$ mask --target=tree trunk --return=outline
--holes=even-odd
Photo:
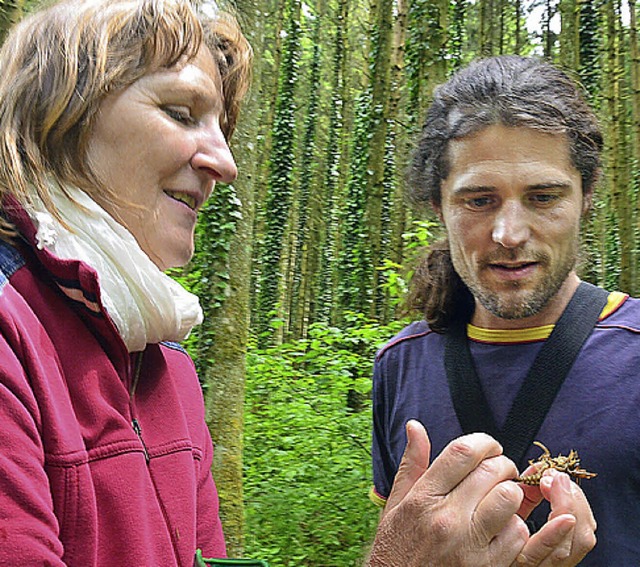
[[[636,0],[628,0],[628,5],[630,20],[629,26],[630,74],[631,79],[630,94],[632,123],[632,162],[635,163],[635,178],[638,174],[637,171],[640,160],[640,51],[638,45],[638,35],[636,5]],[[637,295],[640,290],[638,259],[639,261],[637,250],[633,258],[632,263],[634,267],[634,273],[632,290],[634,295]],[[640,199],[636,198],[636,206],[634,211],[636,219],[636,234],[640,234],[640,228],[637,223],[640,218]]]
[[[397,0],[396,11],[397,15],[394,26],[394,37],[391,80],[391,91],[389,113],[390,130],[389,134],[391,150],[395,159],[395,171],[406,171],[409,152],[409,134],[403,126],[408,121],[405,113],[406,105],[401,104],[402,94],[406,91],[404,83],[404,53],[407,31],[407,22],[408,8],[406,0]],[[404,183],[397,181],[392,185],[393,191],[391,195],[390,241],[385,257],[397,264],[402,263],[404,242],[402,236],[405,232],[407,213],[407,206],[404,200]],[[394,306],[389,304],[388,293],[385,302],[384,321],[388,320],[394,316]]]
[[[319,241],[321,249],[317,274],[314,283],[314,318],[319,321],[328,323],[335,318],[335,299],[337,295],[337,287],[335,275],[337,271],[338,207],[338,192],[342,170],[341,165],[346,162],[344,136],[344,114],[347,103],[347,84],[345,78],[347,74],[346,39],[349,20],[349,0],[338,0],[333,50],[333,70],[331,88],[331,97],[329,131],[327,138],[327,159],[323,187],[323,221],[319,228]]]
[[[255,73],[253,83],[244,105],[232,146],[238,164],[239,176],[234,186],[241,205],[241,218],[237,219],[235,232],[230,242],[228,296],[216,315],[203,323],[213,339],[200,351],[199,360],[215,360],[214,364],[208,365],[203,376],[207,422],[215,445],[213,471],[220,498],[220,513],[224,528],[229,556],[242,556],[244,544],[244,509],[242,484],[243,470],[242,466],[245,364],[249,324],[252,241],[254,213],[255,157],[257,149],[254,143],[259,127],[259,111],[260,73]],[[241,0],[238,4],[238,13],[243,29],[254,49],[255,56],[254,65],[259,69],[263,29],[261,19],[255,17],[254,3]]]
[[[523,13],[523,4],[522,0],[515,0],[514,4],[515,20],[515,43],[514,54],[520,54],[523,46],[523,24],[524,20]]]
[[[495,29],[495,4],[496,0],[485,0],[480,3],[480,54],[484,57],[490,56],[495,54],[495,38],[496,34]]]
[[[561,16],[561,28],[562,32],[559,36],[560,44],[560,59],[564,67],[576,71],[579,69],[580,25],[579,10],[575,0],[561,0],[559,7]]]
[[[320,83],[320,19],[318,15],[314,24],[313,43],[313,51],[308,88],[308,97],[309,103],[306,110],[303,147],[304,151],[300,167],[300,178],[296,228],[294,232],[295,238],[292,267],[292,286],[288,293],[290,303],[288,328],[290,336],[298,338],[306,335],[309,316],[310,284],[317,264],[316,257],[317,220],[319,215],[319,200],[313,197],[311,187],[314,178],[316,159],[315,153],[317,130]]]
[[[273,148],[270,162],[268,189],[264,211],[264,237],[262,249],[260,253],[261,267],[257,306],[257,330],[261,345],[270,342],[272,338],[271,322],[274,317],[283,318],[282,307],[279,302],[282,280],[283,244],[289,219],[293,188],[293,164],[296,100],[295,93],[298,77],[300,26],[300,0],[288,0],[286,14],[286,36],[283,46],[282,60],[279,71],[279,83],[272,137]]]
[[[607,125],[607,136],[608,144],[606,156],[608,169],[608,192],[610,196],[612,209],[610,215],[608,234],[609,247],[606,251],[607,255],[606,281],[610,287],[616,287],[627,292],[631,286],[631,250],[634,239],[631,227],[629,201],[631,197],[628,191],[625,158],[626,153],[624,132],[625,128],[624,119],[621,114],[621,86],[623,71],[620,64],[621,25],[618,4],[613,0],[607,0],[604,5],[607,28],[606,33],[606,88],[605,92],[608,118]]]
[[[365,222],[368,242],[364,242],[362,255],[369,265],[365,268],[369,273],[368,281],[361,283],[368,288],[372,298],[369,315],[373,317],[379,315],[382,305],[379,293],[380,272],[377,268],[383,263],[381,255],[383,230],[382,221],[383,204],[385,195],[385,159],[387,134],[390,85],[390,69],[393,33],[392,19],[393,5],[392,0],[378,0],[375,4],[371,52],[372,56],[371,72],[372,90],[371,122],[372,128],[368,151]]]

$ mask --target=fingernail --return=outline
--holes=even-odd
[[[407,445],[409,445],[411,441],[410,431],[413,429],[413,423],[411,420],[406,423],[405,428],[406,433],[407,437]]]
[[[524,554],[520,554],[516,559],[516,563],[519,564],[525,564],[527,563],[527,559]]]

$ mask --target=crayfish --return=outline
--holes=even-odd
[[[571,450],[568,456],[564,456],[560,453],[557,457],[552,457],[550,452],[545,445],[537,441],[533,443],[543,450],[543,454],[536,460],[530,460],[529,464],[535,468],[537,472],[526,475],[522,475],[516,478],[515,481],[530,485],[539,485],[544,471],[548,469],[554,469],[567,474],[578,481],[581,479],[591,479],[598,475],[580,468],[579,469],[580,461],[577,451]]]

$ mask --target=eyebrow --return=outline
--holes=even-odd
[[[487,185],[466,185],[460,187],[454,188],[452,194],[457,196],[462,195],[472,194],[484,192],[492,192],[496,191],[495,187]]]
[[[220,106],[224,106],[224,97],[222,91],[214,87],[208,88],[206,80],[201,79],[190,83],[185,83],[170,77],[158,77],[158,84],[163,90],[168,93],[187,97],[195,106],[215,106],[219,103]]]
[[[570,182],[558,180],[550,180],[547,181],[526,186],[526,191],[535,191],[551,189],[559,189],[565,191],[570,190],[572,186]],[[465,185],[454,189],[452,194],[457,196],[460,195],[462,196],[472,194],[490,192],[494,192],[498,189],[491,185],[480,185]]]
[[[218,99],[222,100],[222,94],[213,89],[208,89],[203,85],[181,85],[176,83],[165,86],[166,92],[187,97],[195,106],[216,105]]]
[[[527,187],[527,190],[533,190],[556,189],[567,190],[571,189],[572,185],[570,182],[564,181],[547,181],[549,182],[538,183]]]

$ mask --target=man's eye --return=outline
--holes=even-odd
[[[195,121],[191,114],[189,107],[168,107],[163,107],[163,111],[171,118],[176,121],[182,124],[188,125],[192,125]]]
[[[556,201],[560,197],[556,194],[534,194],[529,198],[536,204],[542,205],[546,205],[551,204]]]
[[[485,196],[481,196],[483,197],[478,197],[470,198],[466,200],[466,204],[469,208],[474,209],[481,209],[489,207],[493,201],[491,197]]]

